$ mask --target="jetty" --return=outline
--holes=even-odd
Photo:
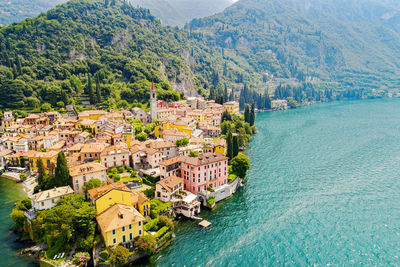
[[[209,221],[205,220],[204,220],[200,222],[199,225],[205,228],[209,227],[211,224]]]

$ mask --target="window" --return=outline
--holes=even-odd
[[[122,227],[122,232],[126,231],[125,230],[125,226]]]
[[[115,229],[113,230],[112,231],[112,235],[115,235],[116,233]]]
[[[122,237],[122,242],[125,243],[126,241],[126,236],[124,234]]]
[[[132,225],[130,223],[129,228],[130,231],[132,229]]]
[[[116,244],[116,238],[113,238],[113,244]]]
[[[41,205],[44,206],[44,202],[41,202]]]
[[[141,221],[138,222],[139,228],[141,225]],[[147,208],[147,205],[144,207]]]
[[[133,234],[131,232],[129,235],[129,239],[132,240],[133,240]]]
[[[143,234],[142,233],[142,230],[140,228],[139,230],[139,235]]]

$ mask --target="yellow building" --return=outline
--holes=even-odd
[[[83,129],[87,129],[90,130],[92,134],[95,134],[96,126],[96,121],[91,119],[82,119],[84,120],[79,120],[77,124],[76,123],[76,127],[85,130]]]
[[[150,216],[150,200],[142,193],[133,193],[122,181],[115,183],[100,187],[89,190],[88,193],[92,204],[95,205],[98,214],[109,208],[111,206],[118,203],[134,207],[144,216]]]
[[[239,103],[235,101],[229,101],[231,102],[227,102],[223,104],[223,109],[224,113],[226,111],[230,113],[237,114],[239,113]]]
[[[144,235],[143,226],[145,219],[136,209],[131,206],[126,205],[122,204],[114,204],[114,205],[105,210],[101,213],[97,215],[96,219],[105,244],[107,247],[116,246],[120,243],[126,247],[131,247],[135,237]]]
[[[29,153],[28,156],[30,170],[38,171],[38,165],[40,158],[43,162],[45,170],[51,170],[55,169],[57,161],[58,151],[50,151],[46,152],[41,152]]]
[[[164,123],[161,125],[157,125],[155,128],[155,136],[161,138],[163,137],[163,131],[168,129],[175,128],[179,130],[181,132],[187,133],[189,136],[190,139],[191,137],[192,129],[186,126],[187,125],[182,125],[170,123]]]
[[[103,110],[85,110],[87,111],[83,111],[78,114],[78,118],[79,120],[83,120],[88,119],[97,121],[98,118],[107,114],[107,112]]]

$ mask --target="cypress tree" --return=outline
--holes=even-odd
[[[96,89],[97,103],[100,103],[101,101],[101,95],[100,80],[99,74],[97,74],[96,77]]]
[[[17,66],[18,74],[21,75],[22,75],[22,65],[20,56],[17,56]]]
[[[245,107],[245,101],[244,97],[243,88],[240,92],[239,102],[239,106],[240,110],[243,110]]]
[[[232,149],[233,153],[232,158],[236,157],[237,156],[239,152],[239,148],[238,137],[237,135],[234,135],[232,141]]]
[[[39,187],[40,186],[42,186],[45,179],[45,171],[43,161],[40,157],[38,160],[38,175],[37,179]]]
[[[250,123],[250,112],[249,105],[245,105],[244,118],[245,122]]]
[[[251,106],[250,117],[250,122],[249,120],[250,126],[253,126],[255,122],[255,107],[254,102]]]
[[[103,6],[108,7],[109,4],[109,0],[105,0],[105,5]]]
[[[224,102],[228,102],[228,92],[226,84],[225,83],[224,94]]]
[[[13,76],[14,74],[14,79],[16,79],[18,75],[18,73],[17,68],[15,64],[13,64],[12,66]]]
[[[229,101],[233,101],[234,99],[234,95],[233,90],[232,88],[231,94],[229,96]]]
[[[233,140],[231,131],[229,130],[227,134],[226,140],[227,142],[227,152],[226,156],[230,159],[234,158],[233,157]]]
[[[61,152],[58,154],[57,161],[57,165],[55,171],[55,186],[65,186],[70,184],[70,176],[69,169],[67,165],[67,161],[65,156],[63,152]]]
[[[94,104],[96,103],[94,94],[93,87],[90,74],[88,72],[88,76],[87,93],[89,94],[89,98],[90,104]]]

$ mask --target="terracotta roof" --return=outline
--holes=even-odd
[[[140,221],[144,221],[145,219],[135,208],[122,204],[115,204],[110,207],[95,217],[100,228],[103,233],[108,232],[112,230],[122,228],[120,227],[131,225],[129,224],[134,224]]]
[[[197,157],[189,157],[185,156],[183,160],[184,163],[196,166],[204,165],[213,163],[225,160],[228,160],[228,158],[222,155],[213,153],[206,153],[201,156]]]
[[[84,144],[82,143],[75,143],[75,144],[68,148],[67,151],[80,151]]]
[[[102,195],[103,195],[107,192],[113,189],[119,189],[132,192],[131,191],[122,181],[120,181],[118,182],[96,188],[95,188],[88,190],[88,192],[92,199],[95,200]]]
[[[170,142],[164,141],[155,141],[150,143],[150,147],[156,149],[167,148],[172,147],[176,147],[176,145]]]
[[[84,145],[81,149],[81,153],[101,153],[105,148],[109,146],[107,143],[91,143],[89,144],[84,144]]]
[[[59,187],[51,189],[44,191],[39,192],[31,196],[30,199],[35,202],[43,201],[68,195],[71,194],[75,193],[74,192],[70,186],[62,186],[64,187]]]
[[[168,177],[164,179],[163,179],[156,183],[160,185],[168,191],[170,192],[172,191],[174,187],[181,183],[183,184],[183,178],[178,177],[174,175]]]
[[[174,157],[161,162],[160,161],[160,165],[167,166],[168,166],[175,163],[180,162],[183,160],[183,156],[177,156],[179,157]]]
[[[103,115],[107,114],[107,112],[103,110],[85,110],[87,111],[83,111],[78,114],[78,116],[82,116],[97,115]]]
[[[135,193],[132,192],[131,197],[132,204],[133,204],[137,203],[142,204],[146,202],[149,202],[150,201],[143,192]]]
[[[107,170],[108,169],[99,163],[90,162],[90,163],[83,164],[71,167],[70,170],[70,175],[73,176],[81,175],[86,174],[98,172]]]
[[[124,153],[129,153],[129,150],[126,148],[120,145],[112,145],[114,146],[110,146],[104,149],[102,153],[100,155],[104,156],[105,155],[119,154]]]
[[[12,152],[14,151],[7,149],[0,151],[0,157],[4,157],[5,156],[14,153]]]

